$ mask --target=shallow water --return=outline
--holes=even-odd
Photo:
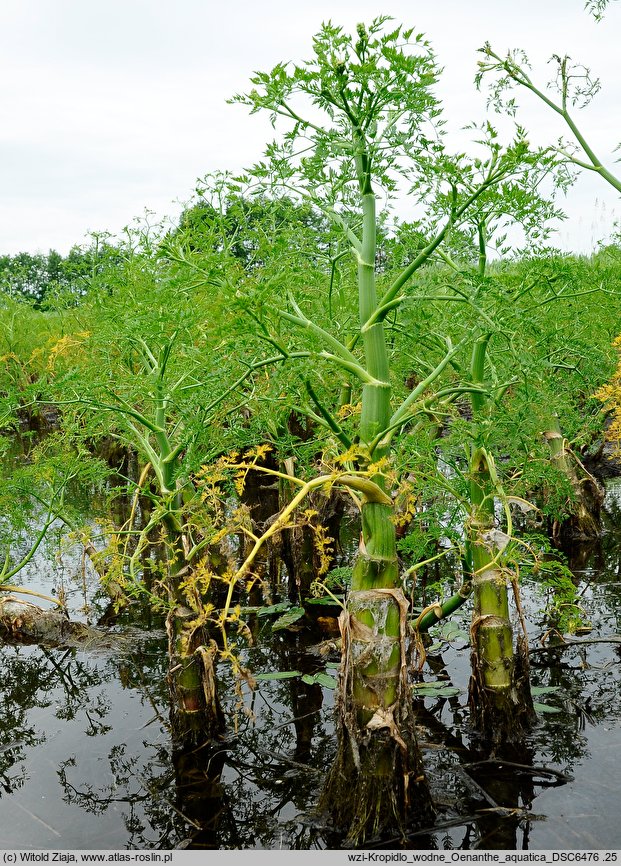
[[[0,662],[0,846],[4,848],[171,848],[187,845],[221,848],[324,848],[335,843],[313,811],[324,775],[334,757],[334,690],[298,678],[259,681],[254,693],[244,686],[243,703],[221,667],[221,691],[228,718],[227,739],[215,750],[192,756],[190,769],[171,752],[165,673],[165,640],[158,622],[149,628],[123,627],[106,650],[42,649],[36,646],[4,646]],[[581,645],[550,649],[536,643],[545,628],[540,620],[541,594],[533,584],[523,587],[531,642],[532,685],[555,689],[535,698],[546,706],[515,766],[486,761],[468,731],[467,694],[469,651],[463,636],[457,636],[430,660],[435,672],[461,689],[456,696],[419,699],[420,740],[438,811],[436,828],[410,838],[410,847],[434,848],[581,849],[621,847],[621,787],[618,781],[621,764],[621,644],[587,642],[621,632],[621,547],[616,532],[619,514],[616,487],[609,496],[610,526],[602,544],[575,571],[593,629]],[[313,648],[319,637],[271,630],[264,619],[251,622],[257,643],[246,652],[245,663],[255,672],[290,671],[335,673],[332,665]],[[47,591],[64,580],[75,610],[92,599],[93,583],[83,583],[76,555],[66,552],[63,576],[39,559],[28,575],[33,584]],[[196,827],[199,815],[212,815],[212,822]],[[467,633],[467,611],[460,622]]]

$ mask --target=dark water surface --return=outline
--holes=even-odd
[[[328,830],[313,812],[325,773],[334,758],[334,691],[298,677],[279,681],[260,680],[254,693],[244,686],[243,701],[227,678],[227,668],[220,669],[222,698],[229,718],[227,738],[217,749],[180,761],[172,752],[168,722],[165,643],[160,623],[121,627],[104,648],[42,649],[37,646],[3,646],[0,658],[0,848],[82,849],[198,846],[221,848],[322,848],[334,845]],[[504,764],[488,760],[468,732],[467,689],[469,661],[467,611],[461,617],[462,632],[429,659],[435,674],[461,690],[456,695],[419,699],[420,741],[438,809],[437,826],[408,840],[411,848],[599,849],[621,847],[621,643],[588,643],[551,650],[536,642],[544,629],[539,612],[544,600],[538,587],[526,585],[523,589],[531,642],[532,683],[542,691],[534,698],[545,706],[523,751]],[[609,494],[610,526],[601,546],[575,568],[576,579],[593,629],[584,642],[621,633],[621,550],[616,490]],[[321,657],[316,649],[317,637],[271,631],[264,620],[253,625],[257,640],[244,659],[253,672],[290,671],[333,674],[334,656]],[[78,559],[65,552],[62,578],[40,559],[34,563],[27,579],[47,592],[64,580],[75,610],[93,593],[81,580]]]

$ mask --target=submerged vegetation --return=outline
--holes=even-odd
[[[621,247],[613,244],[588,258],[563,255],[547,246],[560,211],[556,196],[586,164],[563,148],[533,149],[519,124],[506,142],[488,119],[473,127],[473,153],[451,153],[434,87],[440,73],[430,45],[421,35],[380,18],[351,35],[328,23],[315,37],[310,60],[256,74],[250,91],[232,101],[270,115],[277,137],[244,176],[207,175],[177,226],[138,223],[120,240],[102,236],[68,256],[4,257],[0,262],[0,404],[5,465],[0,492],[4,508],[1,628],[10,640],[36,640],[45,645],[106,641],[110,625],[126,626],[139,611],[165,630],[170,728],[176,775],[193,828],[206,831],[191,799],[216,795],[223,740],[252,709],[252,693],[263,680],[301,680],[308,688],[337,687],[338,744],[316,804],[334,844],[362,845],[432,830],[437,812],[418,741],[417,696],[454,694],[425,661],[431,644],[448,633],[464,635],[471,648],[468,731],[480,762],[521,762],[536,717],[529,677],[529,643],[520,587],[524,578],[542,589],[547,638],[589,627],[564,555],[573,540],[598,537],[603,496],[596,475],[606,438],[619,440],[621,399],[615,350],[621,302]],[[20,575],[47,537],[81,547],[109,605],[92,634],[68,625],[64,597],[46,598],[19,582]],[[330,634],[317,651],[332,667],[309,673],[251,661],[265,631],[256,624],[270,622],[271,634]],[[596,159],[566,108],[571,77],[561,62],[561,107],[537,90],[515,58],[502,59],[488,46],[480,74],[502,73],[493,93],[499,107],[510,84],[522,84],[562,114],[591,161]],[[227,716],[218,690],[225,681],[236,693],[235,710]],[[346,524],[360,537],[355,552],[342,544]],[[469,635],[462,631],[464,606],[471,605]],[[90,499],[87,518],[79,498]]]

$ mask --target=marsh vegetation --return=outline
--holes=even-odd
[[[249,91],[232,101],[271,116],[276,138],[244,176],[207,175],[176,225],[138,220],[120,239],[100,235],[68,256],[5,257],[1,260],[0,369],[2,544],[0,623],[5,646],[0,674],[7,700],[0,751],[1,798],[37,827],[36,847],[340,847],[617,847],[602,753],[616,746],[619,629],[617,515],[614,459],[619,423],[618,321],[621,310],[621,246],[613,243],[587,258],[561,254],[550,246],[554,221],[562,216],[558,197],[582,168],[619,183],[597,160],[569,110],[577,80],[581,100],[594,92],[560,59],[559,104],[538,90],[514,55],[504,59],[485,46],[479,81],[491,79],[494,105],[506,113],[508,88],[521,85],[561,114],[588,160],[565,147],[533,148],[519,123],[505,136],[488,117],[472,127],[472,152],[452,152],[434,87],[440,72],[426,38],[381,17],[351,35],[328,23],[314,38],[310,60],[256,74]],[[558,811],[568,791],[600,817],[597,829]],[[49,778],[49,803],[34,803],[33,769]],[[7,825],[5,847],[23,847]]]

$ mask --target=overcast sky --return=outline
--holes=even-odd
[[[191,196],[196,178],[216,170],[236,171],[258,159],[272,132],[266,120],[225,102],[233,93],[246,90],[253,70],[270,68],[278,61],[308,58],[312,36],[326,19],[350,27],[384,13],[428,35],[445,70],[439,90],[452,130],[484,117],[485,101],[472,84],[477,60],[476,49],[489,39],[499,54],[514,46],[527,51],[542,82],[551,76],[546,61],[552,53],[567,54],[589,66],[602,80],[602,89],[593,106],[580,113],[581,123],[603,161],[613,166],[614,149],[621,139],[621,3],[613,2],[604,22],[597,24],[583,9],[583,0],[374,0],[314,0],[305,4],[282,0],[97,0],[0,0],[0,254],[55,249],[63,253],[92,231],[118,232],[146,209],[173,217]],[[599,239],[607,237],[621,209],[618,194],[592,173],[577,184],[564,204],[570,219],[562,226],[556,243],[567,249],[589,251]],[[520,117],[536,143],[552,143],[564,132],[561,121],[524,92]]]

